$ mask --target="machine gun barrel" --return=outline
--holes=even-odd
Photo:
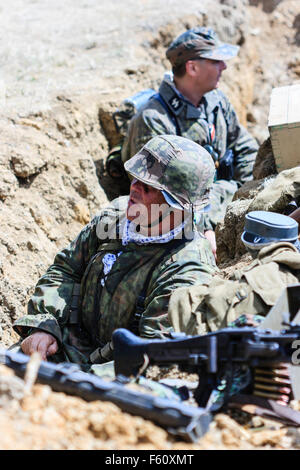
[[[123,411],[146,418],[165,428],[172,434],[180,437],[188,441],[196,442],[208,429],[211,418],[210,413],[203,409],[183,404],[179,402],[132,390],[119,383],[106,381],[92,374],[81,371],[78,365],[70,363],[55,364],[50,362],[41,361],[37,377],[39,383],[49,385],[54,391],[63,392],[70,395],[78,396],[88,401],[100,400],[114,403]],[[23,377],[30,358],[22,353],[15,353],[10,351],[0,350],[0,362],[13,369],[17,375]]]

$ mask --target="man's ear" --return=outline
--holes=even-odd
[[[186,74],[190,76],[194,76],[198,74],[197,62],[192,60],[188,60],[185,65],[186,65]]]

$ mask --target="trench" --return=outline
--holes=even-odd
[[[120,18],[112,17],[115,22],[110,24],[109,41],[96,25],[100,44],[84,37],[84,45],[77,49],[76,34],[72,30],[72,53],[69,65],[58,59],[57,78],[66,80],[67,86],[52,93],[49,106],[35,112],[21,111],[16,105],[13,92],[7,103],[7,115],[1,115],[2,137],[0,163],[0,205],[2,225],[0,236],[0,344],[9,347],[16,339],[11,332],[11,320],[26,313],[26,305],[35,283],[53,261],[55,254],[69,242],[100,208],[119,193],[120,189],[109,178],[105,171],[105,160],[110,149],[120,141],[115,130],[112,115],[123,99],[145,88],[157,88],[168,65],[164,56],[165,49],[178,32],[200,24],[217,26],[225,39],[241,46],[240,59],[227,70],[221,86],[235,106],[241,120],[262,145],[268,135],[267,120],[270,93],[273,86],[282,86],[300,78],[299,36],[299,16],[297,2],[273,0],[250,0],[249,4],[244,0],[220,0],[216,8],[205,13],[191,11],[177,20],[167,14],[154,25],[150,20],[136,30],[137,39],[125,34]],[[3,379],[0,385],[0,421],[3,432],[0,441],[0,448],[10,449],[20,447],[35,449],[129,449],[193,448],[184,443],[177,443],[151,423],[124,414],[109,404],[87,404],[73,397],[65,397],[37,387],[29,398],[11,408],[11,394],[17,385]],[[284,435],[279,432],[263,436],[256,432],[257,439],[245,434],[228,416],[217,420],[212,433],[195,448],[249,448],[268,446],[284,448]],[[26,169],[35,155],[39,156],[36,173],[29,175],[29,180],[18,177],[10,163],[14,154],[19,154]],[[88,56],[88,67],[80,69],[83,77],[87,75],[87,82],[79,81],[76,67],[71,81],[69,66],[76,62],[76,53],[81,59]],[[239,258],[234,260],[227,259],[226,275],[249,262]],[[98,76],[92,61],[102,46],[103,75]],[[128,48],[124,51],[114,35],[114,29],[122,32],[122,44],[128,39]],[[39,74],[30,82],[30,68],[25,91],[39,82]],[[126,2],[126,9],[133,8],[133,2]],[[144,2],[143,8],[149,15],[148,3]],[[48,73],[46,68],[40,70],[41,77]],[[68,13],[71,21],[71,6],[67,3]],[[87,12],[92,2],[86,1]],[[115,68],[115,74],[110,73],[109,67]],[[236,219],[231,220],[236,230]]]

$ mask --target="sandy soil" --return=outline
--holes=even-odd
[[[52,261],[56,252],[72,239],[91,216],[109,201],[97,177],[103,175],[103,162],[108,150],[119,138],[113,126],[112,113],[123,98],[145,87],[157,87],[168,65],[163,53],[171,40],[187,28],[200,24],[214,26],[223,40],[241,45],[239,57],[232,62],[224,74],[221,87],[230,97],[242,121],[261,143],[268,136],[267,121],[269,100],[272,87],[290,84],[300,79],[300,0],[167,0],[163,3],[156,0],[99,1],[93,0],[15,0],[13,4],[0,2],[0,116],[1,126],[0,161],[0,345],[7,346],[17,340],[11,329],[12,321],[25,313],[26,303],[38,278]],[[53,393],[46,387],[36,385],[28,396],[23,396],[24,384],[1,368],[0,379],[0,422],[5,432],[0,435],[0,449],[26,448],[31,449],[110,449],[147,448],[156,449],[251,448],[256,447],[297,448],[299,437],[297,431],[279,427],[273,423],[257,431],[261,425],[258,421],[242,426],[227,416],[219,416],[214,421],[211,432],[195,445],[175,442],[163,430],[140,418],[123,414],[112,404],[86,403],[76,398]],[[223,263],[225,277],[248,262],[246,258]]]

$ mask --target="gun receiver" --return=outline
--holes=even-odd
[[[292,345],[293,341],[300,338],[300,326],[294,325],[291,329],[278,332],[270,330],[260,330],[252,327],[236,328],[227,328],[201,336],[172,335],[173,339],[167,340],[143,340],[127,330],[123,329],[116,330],[113,334],[115,369],[116,374],[121,374],[127,376],[136,375],[145,362],[145,355],[150,364],[164,365],[177,364],[181,370],[191,373],[197,372],[200,380],[198,388],[195,393],[195,398],[200,406],[206,406],[210,394],[216,385],[220,372],[224,372],[224,368],[230,368],[234,364],[247,366],[251,368],[266,366],[281,362],[291,362],[293,350]]]

